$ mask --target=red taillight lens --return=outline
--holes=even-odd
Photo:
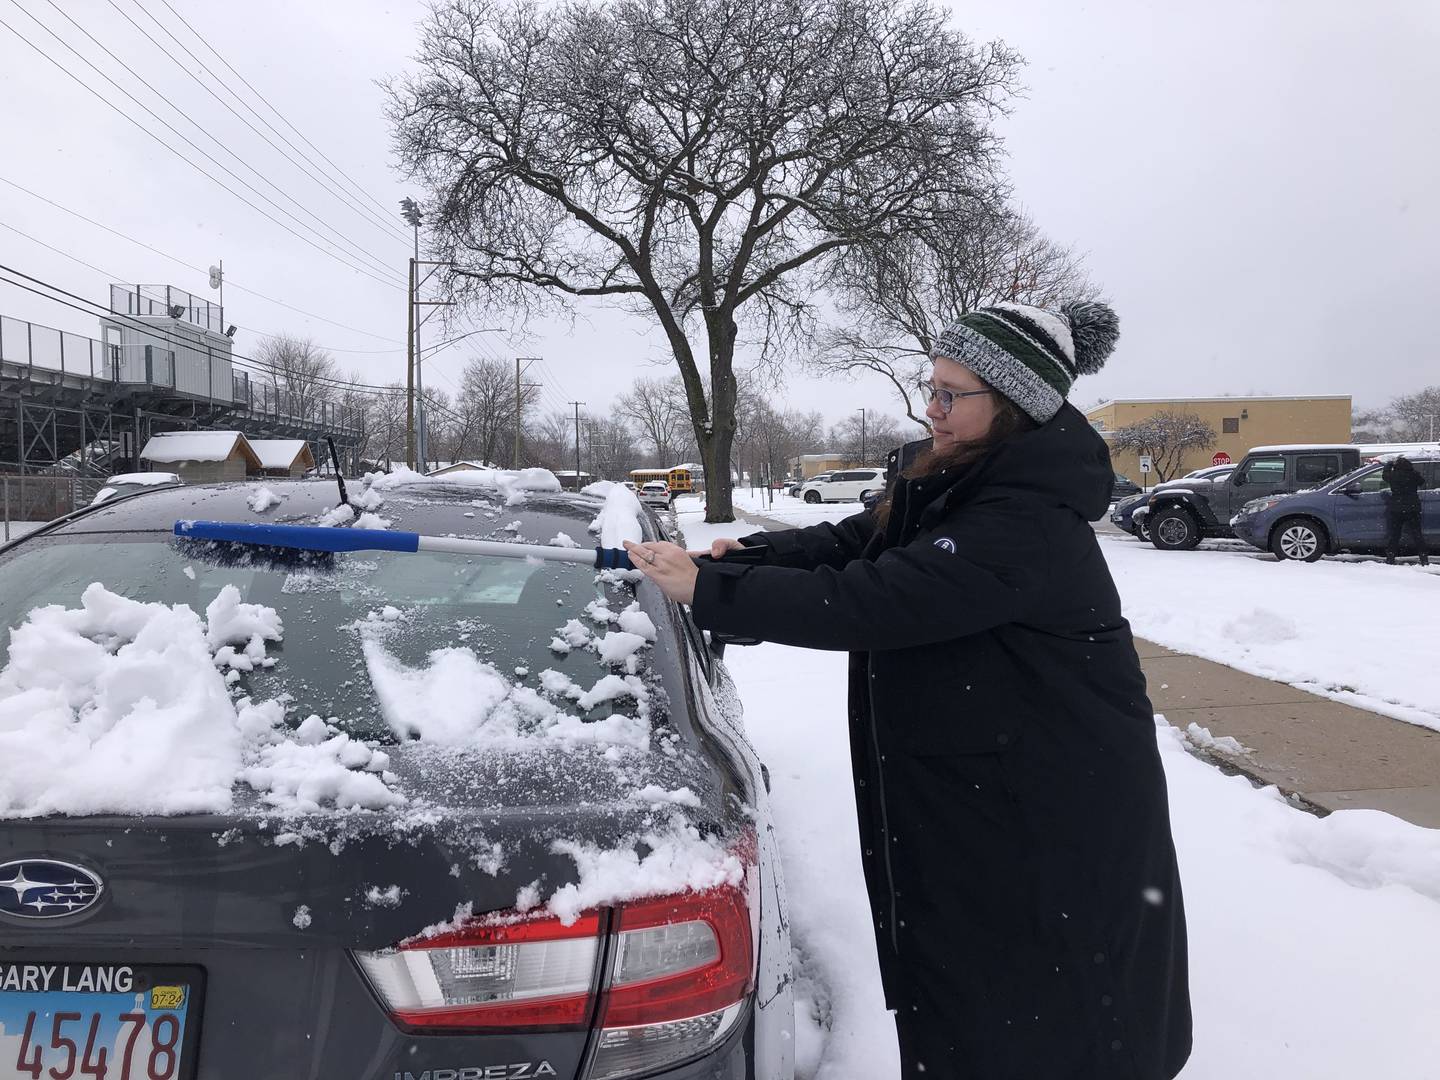
[[[358,962],[398,1023],[407,1028],[433,1031],[441,1029],[466,1030],[501,1028],[583,1028],[589,1021],[594,998],[600,942],[600,917],[592,912],[567,927],[555,918],[531,919],[508,924],[474,925],[377,953],[357,953]]]
[[[633,902],[620,908],[610,986],[602,1009],[601,1027],[623,1027],[690,1018],[732,1005],[744,998],[751,988],[753,965],[749,908],[744,891],[738,887],[723,887],[701,892]]]

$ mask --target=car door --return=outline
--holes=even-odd
[[[859,490],[858,478],[861,474],[854,471],[845,471],[834,474],[824,490],[823,496],[826,501],[853,501],[858,498]]]
[[[1440,461],[1418,462],[1419,468],[1425,481],[1425,485],[1420,492],[1422,508],[1422,529],[1427,547],[1432,551],[1440,551]]]
[[[1215,497],[1227,499],[1227,506],[1217,506],[1211,503],[1217,519],[1224,525],[1249,501],[1269,495],[1284,492],[1286,485],[1287,460],[1282,454],[1250,456],[1231,476],[1230,484],[1215,484]]]
[[[1385,536],[1385,516],[1390,488],[1384,477],[1382,466],[1377,465],[1369,471],[1358,476],[1336,492],[1334,505],[1335,539],[1337,546],[1354,549],[1383,548]]]

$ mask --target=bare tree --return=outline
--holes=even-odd
[[[924,375],[935,340],[945,327],[969,311],[1005,301],[1051,307],[1064,300],[1094,298],[1098,291],[1085,275],[1079,255],[1047,239],[1029,218],[997,202],[966,200],[935,215],[934,225],[922,233],[853,246],[834,261],[831,284],[843,322],[823,332],[813,365],[823,371],[851,374],[876,373],[891,383],[909,419],[930,432],[917,386]]]
[[[341,403],[356,409],[363,418],[364,436],[358,449],[358,457],[363,461],[385,469],[390,462],[404,458],[406,425],[405,388],[393,383],[382,392],[373,393],[352,389],[342,392]],[[352,373],[349,381],[359,383],[359,373]]]
[[[824,420],[820,413],[794,410],[776,410],[764,397],[759,397],[742,410],[743,423],[738,431],[735,456],[753,476],[758,471],[778,481],[786,475],[788,462],[794,457],[822,449],[825,438]]]
[[[1366,412],[1357,412],[1352,420],[1353,439],[1358,442],[1434,442],[1440,435],[1440,384],[1394,398],[1384,407]]]
[[[556,410],[546,414],[541,420],[526,426],[526,438],[522,448],[525,456],[521,459],[524,464],[545,468],[555,471],[574,468],[574,433],[573,418],[563,411]]]
[[[622,419],[612,416],[587,421],[584,431],[585,441],[584,468],[597,478],[616,480],[625,479],[631,470],[638,467],[639,451],[635,434]]]
[[[841,456],[852,466],[885,466],[889,452],[907,440],[902,433],[899,420],[887,415],[868,411],[863,423],[858,413],[848,415],[830,429],[827,449]]]
[[[1195,413],[1163,410],[1130,425],[1117,429],[1111,441],[1111,451],[1130,452],[1151,456],[1158,482],[1164,482],[1178,473],[1187,451],[1194,449],[1207,449],[1215,444],[1216,434],[1212,426]]]
[[[683,387],[678,377],[663,380],[641,377],[636,379],[630,391],[618,397],[615,408],[616,414],[632,423],[641,440],[649,443],[653,450],[654,464],[658,467],[677,462],[681,451],[694,441],[686,435],[690,422]]]
[[[707,521],[731,521],[730,460],[735,430],[735,349],[744,344],[768,361],[793,352],[813,325],[813,300],[828,260],[858,243],[924,231],[943,193],[957,200],[992,187],[1000,144],[987,125],[1011,91],[1019,59],[1002,43],[977,46],[948,25],[948,13],[932,0],[695,0],[662,4],[607,0],[581,5],[551,5],[532,0],[438,0],[422,28],[415,73],[391,82],[389,111],[401,164],[430,188],[435,256],[452,264],[447,279],[454,297],[484,306],[529,306],[598,297],[655,320],[665,335],[685,388],[688,412],[709,485]]]
[[[511,457],[515,428],[518,418],[516,414],[516,394],[513,370],[503,361],[491,358],[473,358],[467,364],[462,375],[461,398],[465,415],[469,418],[470,439],[465,443],[465,451],[492,465]],[[538,400],[538,389],[532,385],[522,385],[520,403],[522,411],[532,409]]]
[[[310,339],[281,334],[268,337],[258,346],[256,359],[271,368],[271,377],[277,389],[290,395],[289,406],[301,417],[310,417],[317,402],[331,400],[336,396],[339,367],[331,355]]]

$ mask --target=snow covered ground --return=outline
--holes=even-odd
[[[1413,563],[1389,566],[1372,559],[1328,559],[1317,563],[1279,562],[1267,553],[1236,544],[1216,544],[1191,552],[1163,552],[1129,537],[1102,536],[1102,546],[1123,599],[1125,612],[1137,634],[1157,643],[1360,707],[1440,731],[1440,665],[1435,664],[1435,646],[1440,637],[1440,569],[1422,570]]]
[[[1172,821],[1186,890],[1197,1045],[1181,1080],[1440,1078],[1433,1024],[1440,999],[1440,836],[1376,811],[1343,811],[1320,820],[1287,805],[1273,789],[1259,790],[1188,755],[1176,730],[1160,722],[1156,731],[1170,787]],[[845,656],[765,645],[730,649],[726,658],[745,702],[747,731],[771,771],[800,972],[798,1062],[803,1080],[899,1076],[893,1024],[883,1008],[856,843],[844,706]],[[1249,575],[1252,561],[1227,553],[1192,553],[1208,572],[1153,565],[1143,550],[1105,544],[1132,616],[1159,641],[1167,624],[1175,642],[1204,639],[1205,626],[1189,626],[1180,613],[1194,608],[1197,620],[1231,600],[1230,620],[1264,609],[1295,621],[1290,593],[1320,592],[1311,581],[1283,577],[1292,568],[1258,564],[1270,583],[1237,595],[1228,574]],[[679,505],[678,521],[691,548],[754,530],[747,524],[705,526],[697,502]],[[1328,565],[1293,567],[1327,574],[1323,586],[1358,598],[1359,584],[1382,581],[1368,565],[1336,564],[1332,583]],[[1266,634],[1254,633],[1245,656],[1267,655]],[[1370,656],[1415,630],[1412,624],[1366,650]],[[840,518],[852,508],[827,506],[824,518]],[[1393,602],[1404,589],[1381,586],[1381,594]],[[1323,672],[1324,653],[1304,673]],[[1337,632],[1345,615],[1328,616]]]

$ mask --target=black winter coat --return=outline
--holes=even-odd
[[[1082,415],[1067,404],[1055,419],[958,472],[896,482],[888,525],[882,532],[868,511],[835,524],[745,537],[768,552],[762,564],[707,563],[699,572],[692,613],[703,628],[780,643],[851,652],[849,717],[862,853],[888,1003],[905,1017],[907,1008],[942,1016],[954,1058],[935,1074],[994,1080],[1157,1080],[1178,1074],[1192,1046],[1184,912],[1153,715],[1128,623],[1089,522],[1106,512],[1113,475],[1107,448]]]
[[[1383,479],[1390,487],[1391,497],[1389,505],[1397,513],[1405,513],[1418,514],[1421,509],[1420,490],[1424,485],[1424,480],[1420,472],[1408,459],[1401,457],[1386,463],[1382,470]]]

